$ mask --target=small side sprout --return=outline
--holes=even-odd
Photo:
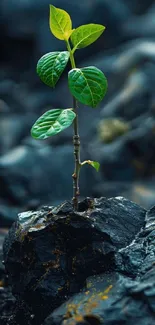
[[[107,80],[103,72],[94,66],[90,66],[82,68],[77,68],[75,62],[74,54],[76,50],[84,48],[90,45],[98,39],[106,28],[103,25],[93,24],[82,25],[75,29],[72,28],[72,20],[67,12],[52,5],[50,5],[50,12],[49,23],[52,34],[58,39],[65,42],[67,50],[47,53],[40,58],[37,64],[37,73],[42,81],[53,89],[55,87],[70,59],[71,69],[68,74],[68,84],[70,92],[73,97],[73,107],[64,109],[58,108],[50,110],[43,114],[34,124],[31,130],[31,135],[36,139],[44,139],[57,134],[62,131],[73,123],[74,134],[73,139],[75,166],[73,176],[73,207],[76,212],[78,209],[78,198],[80,193],[79,188],[79,176],[81,167],[86,164],[90,165],[98,171],[100,166],[99,162],[87,160],[88,161],[81,162],[80,155],[80,138],[78,128],[78,102],[95,108],[101,102],[105,95],[107,90]]]

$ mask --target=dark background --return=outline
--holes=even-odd
[[[77,66],[94,65],[101,69],[107,77],[109,86],[107,95],[97,109],[93,109],[79,105],[79,117],[81,141],[81,152],[82,160],[87,159],[98,160],[101,165],[100,172],[96,173],[91,167],[83,167],[80,180],[81,188],[81,197],[90,196],[125,196],[139,203],[145,207],[149,207],[155,203],[154,181],[155,177],[155,36],[155,2],[151,0],[86,0],[82,1],[64,0],[54,0],[51,4],[68,11],[72,19],[74,29],[82,24],[93,23],[99,23],[105,25],[106,29],[100,39],[87,48],[76,52],[76,60]],[[54,90],[44,85],[39,79],[36,73],[36,64],[41,55],[49,51],[65,50],[64,43],[54,38],[50,32],[48,20],[50,0],[0,0],[0,37],[1,41],[0,60],[0,226],[8,226],[16,217],[18,212],[30,209],[36,209],[43,204],[54,205],[72,197],[73,150],[72,145],[72,127],[62,133],[45,141],[37,141],[31,138],[30,133],[31,126],[38,117],[47,110],[53,108],[64,108],[71,107],[72,100],[67,87],[67,69]]]

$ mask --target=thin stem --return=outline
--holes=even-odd
[[[73,109],[76,115],[76,116],[73,123],[74,129],[73,143],[74,147],[74,154],[75,166],[73,176],[72,174],[73,180],[73,205],[74,211],[77,211],[78,209],[78,198],[80,194],[79,187],[79,177],[81,165],[80,156],[80,138],[78,128],[78,111],[77,113],[78,107],[77,101],[74,96],[73,99]],[[68,40],[66,43],[67,44],[67,48],[70,54],[70,60],[72,69],[76,68],[74,57]]]
[[[71,64],[72,69],[76,68],[74,57],[74,56],[71,49],[69,41],[66,42],[67,48],[70,54],[70,58]]]

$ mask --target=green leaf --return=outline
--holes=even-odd
[[[52,5],[50,5],[50,17],[49,21],[50,25],[50,29],[53,35],[57,38],[61,40],[68,40],[72,32],[72,22],[70,17],[68,13],[67,12]]]
[[[81,69],[72,69],[69,73],[68,77],[69,83],[69,88],[73,96],[80,102],[84,104],[92,107],[96,107],[98,103],[102,100],[106,93],[107,89],[107,80],[105,76],[102,72],[102,71],[95,67],[91,66],[90,67],[86,67]]]
[[[97,173],[98,172],[100,167],[100,163],[96,161],[86,160],[88,161],[83,161],[85,162],[81,163],[81,165],[88,164],[92,166],[92,167],[96,169]]]
[[[62,131],[71,125],[76,115],[73,111],[72,109],[64,109],[66,110],[58,109],[52,109],[43,114],[40,118],[36,121],[31,130],[31,134],[33,138],[40,139],[45,139],[51,136],[53,136]]]
[[[75,51],[75,49],[78,49],[83,48],[88,46],[94,42],[98,39],[105,29],[105,26],[97,24],[86,24],[88,25],[83,25],[79,27],[74,30],[71,36],[71,40],[74,47],[73,51]]]
[[[65,51],[61,52],[51,52],[44,55],[40,58],[37,64],[37,72],[41,80],[47,85],[51,87],[55,87],[56,84],[65,68],[68,62],[69,58],[69,52]]]

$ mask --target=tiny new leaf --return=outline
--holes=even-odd
[[[96,161],[86,160],[88,161],[84,161],[81,165],[88,164],[92,166],[92,167],[96,169],[97,173],[98,172],[100,167],[100,163]]]
[[[37,72],[41,80],[47,85],[54,88],[61,75],[65,68],[68,62],[69,58],[69,52],[67,51],[60,52],[56,51],[58,52],[50,52],[42,56],[39,60],[37,64]]]
[[[94,42],[98,39],[105,29],[105,26],[97,24],[86,24],[88,25],[83,25],[79,27],[74,30],[71,36],[71,41],[74,47],[73,52],[77,49],[83,48],[88,46]]]
[[[93,108],[97,106],[101,101],[105,95],[107,90],[107,80],[105,76],[102,71],[97,68],[93,66],[88,66],[90,67],[80,68],[82,69],[75,68],[70,71],[68,76],[69,88],[73,96],[80,102],[86,105],[93,107]]]
[[[40,118],[36,121],[31,130],[31,135],[36,139],[45,139],[51,136],[53,136],[62,131],[71,125],[76,115],[73,111],[72,109],[63,109],[65,110],[59,109],[52,109],[43,114]]]
[[[50,5],[50,17],[49,19],[50,29],[53,35],[57,38],[61,40],[68,40],[72,32],[72,22],[70,17],[68,13],[67,12],[52,5]]]

